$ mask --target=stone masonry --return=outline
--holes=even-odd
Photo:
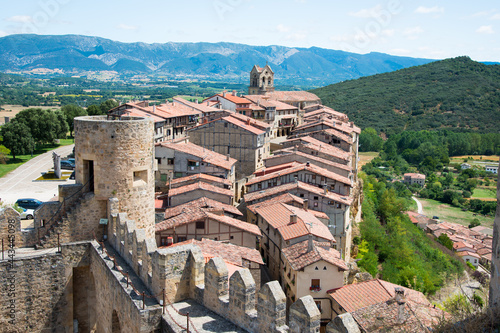
[[[492,307],[496,306],[500,307],[500,177],[497,181],[497,206],[493,233],[492,256],[491,276],[490,285],[490,295],[489,300],[491,308]]]

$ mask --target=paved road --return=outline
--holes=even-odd
[[[418,208],[417,213],[420,214],[424,214],[423,211],[423,207],[421,203],[416,197],[412,197],[412,198],[416,203]]]
[[[34,198],[43,201],[47,201],[58,194],[58,185],[65,184],[72,184],[75,180],[34,182],[34,180],[40,176],[42,172],[46,172],[53,168],[52,151],[50,151],[32,159],[0,179],[0,199],[6,204],[14,204],[18,198]],[[69,155],[73,149],[73,145],[69,145],[58,148],[54,150],[63,157]]]

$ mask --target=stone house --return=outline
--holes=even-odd
[[[218,102],[218,103],[222,109],[232,111],[236,113],[242,114],[242,115],[251,117],[251,109],[250,107],[251,101],[243,97],[237,96],[236,90],[231,93],[225,91],[220,94],[217,94],[205,99],[203,102]]]
[[[246,95],[244,97],[252,102],[251,108],[253,109],[252,116],[253,118],[261,120],[271,125],[271,132],[273,138],[289,135],[294,127],[299,124],[299,111],[297,107],[275,100],[270,100],[268,96],[262,95]]]
[[[312,93],[305,91],[274,91],[270,92],[266,92],[265,96],[269,96],[269,100],[276,100],[296,107],[300,110],[304,110],[306,107],[317,104],[321,104],[321,99],[316,95]]]
[[[304,201],[310,211],[317,211],[324,212],[328,218],[328,222],[324,224],[328,227],[330,233],[335,237],[336,243],[332,246],[341,252],[343,258],[349,260],[350,254],[352,227],[350,208],[353,203],[353,198],[320,188],[316,186],[299,181],[291,183],[285,184],[246,194],[244,198],[247,208],[285,193],[289,193],[298,197]],[[248,219],[251,214],[247,212],[247,220],[254,223],[256,222]]]
[[[249,176],[256,170],[261,169],[264,165],[264,158],[268,157],[270,152],[269,142],[270,138],[270,125],[260,121],[241,115],[233,113],[225,117],[200,125],[189,130],[190,141],[209,150],[211,150],[220,154],[227,155],[237,160],[235,169],[236,179],[240,179]]]
[[[176,216],[181,214],[185,211],[193,208],[194,207],[207,211],[212,212],[222,212],[226,215],[237,219],[242,217],[243,215],[235,206],[226,204],[220,202],[206,197],[202,197],[177,206],[173,207],[166,208],[163,212],[163,217],[162,221]]]
[[[155,142],[160,142],[178,139],[186,136],[186,129],[197,125],[202,114],[203,113],[193,108],[180,103],[172,102],[168,102],[158,105],[149,105],[149,101],[143,101],[139,102],[131,102],[125,103],[109,111],[108,115],[113,118],[118,118],[129,113],[145,112],[150,117],[152,116],[161,118],[165,120],[160,124],[164,127],[157,126],[155,124]]]
[[[308,136],[301,136],[303,137],[292,138],[287,140],[282,143],[284,149],[276,151],[273,154],[280,154],[288,152],[292,150],[300,151],[307,154],[324,158],[336,163],[343,164],[356,170],[352,164],[352,160],[353,154],[345,151],[339,148]]]
[[[341,176],[349,178],[352,174],[352,168],[344,164],[334,162],[328,159],[323,158],[318,156],[314,156],[300,151],[295,147],[292,149],[284,149],[266,158],[264,162],[266,169],[292,162],[305,163],[309,162],[319,167],[338,174]]]
[[[488,172],[490,172],[494,174],[498,174],[498,170],[499,166],[497,165],[486,165],[485,167],[485,171]]]
[[[461,165],[461,169],[464,170],[472,168],[470,167],[472,166],[468,163],[462,163]]]
[[[461,250],[463,251],[458,251],[457,254],[459,256],[466,262],[470,263],[475,267],[477,268],[482,257],[473,251],[467,250]]]
[[[173,207],[204,197],[212,199],[228,205],[234,205],[234,194],[232,190],[219,187],[200,181],[199,182],[170,189],[168,192],[168,206]]]
[[[226,179],[233,183],[235,180],[235,166],[238,161],[227,154],[221,154],[190,142],[183,143],[162,142],[155,144],[155,155],[158,165],[156,179],[162,181],[167,181],[173,179],[201,173]]]
[[[219,107],[214,106],[214,104],[209,101],[201,102],[203,103],[198,103],[198,100],[195,102],[188,101],[182,98],[178,97],[173,97],[173,101],[180,104],[184,105],[200,112],[201,112],[201,116],[198,122],[202,123],[216,119],[221,118],[219,117],[226,116],[229,112],[226,110],[224,110]],[[221,106],[218,103],[217,106]]]
[[[352,185],[351,179],[339,175],[310,163],[297,163],[294,162],[282,165],[282,169],[278,166],[270,168],[272,172],[260,175],[247,182],[246,185],[249,193],[264,190],[268,188],[294,182],[299,181],[323,188],[327,191],[331,191],[344,196],[349,196]]]
[[[261,232],[257,226],[252,224],[223,215],[222,211],[208,211],[197,207],[185,208],[182,213],[167,219],[155,225],[155,229],[156,241],[159,246],[167,245],[171,242],[176,243],[192,239],[200,240],[206,238],[218,241],[226,241],[236,245],[251,248],[255,248],[256,240],[262,236]]]
[[[262,233],[262,238],[259,243],[260,252],[268,268],[271,278],[279,281],[283,285],[283,265],[284,259],[282,251],[285,248],[309,239],[309,234],[315,241],[325,242],[331,245],[335,243],[335,239],[324,224],[310,212],[303,209],[282,203],[278,203],[270,205],[255,208],[257,218],[256,223]]]
[[[309,122],[314,121],[320,118],[335,119],[339,121],[346,122],[346,124],[349,120],[348,116],[345,114],[337,111],[329,107],[319,104],[313,104],[315,105],[310,105],[304,108],[304,122]]]
[[[332,320],[332,310],[331,303],[328,298],[328,291],[332,289],[341,288],[344,284],[344,273],[348,268],[337,250],[331,248],[329,243],[314,242],[311,236],[309,239],[282,249],[284,261],[282,274],[283,278],[284,291],[287,296],[287,304],[292,304],[298,298],[308,295],[312,296],[317,307],[321,314],[322,327]]]
[[[180,187],[200,182],[204,182],[208,184],[226,189],[232,189],[234,183],[231,180],[215,176],[213,176],[203,173],[199,173],[197,174],[189,175],[184,177],[172,179],[168,184],[171,189]]]
[[[424,186],[426,177],[424,174],[414,173],[405,173],[404,176],[403,183],[411,185],[414,184],[418,184],[422,186]]]

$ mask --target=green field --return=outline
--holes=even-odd
[[[493,228],[494,217],[488,217],[468,211],[463,211],[459,208],[450,206],[450,205],[441,203],[441,202],[429,199],[425,199],[417,198],[422,203],[423,207],[424,214],[431,218],[434,216],[438,216],[440,221],[457,223],[462,225],[467,226],[476,218],[479,220],[482,226]]]
[[[495,187],[492,187],[488,188],[478,188],[474,189],[472,196],[473,199],[495,199],[496,197],[496,189],[493,188]]]
[[[0,164],[0,178],[4,176],[8,173],[14,170],[21,165],[25,163],[31,159],[46,152],[57,148],[61,146],[70,145],[74,143],[73,139],[61,139],[59,144],[44,145],[40,147],[37,147],[36,151],[33,152],[33,158],[31,154],[25,155],[20,155],[16,156],[16,160],[12,159],[12,155],[7,155],[7,160],[5,164]]]

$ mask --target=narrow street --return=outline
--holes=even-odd
[[[412,198],[416,203],[418,208],[417,213],[420,214],[424,214],[423,211],[423,207],[421,203],[416,197],[412,196]]]

